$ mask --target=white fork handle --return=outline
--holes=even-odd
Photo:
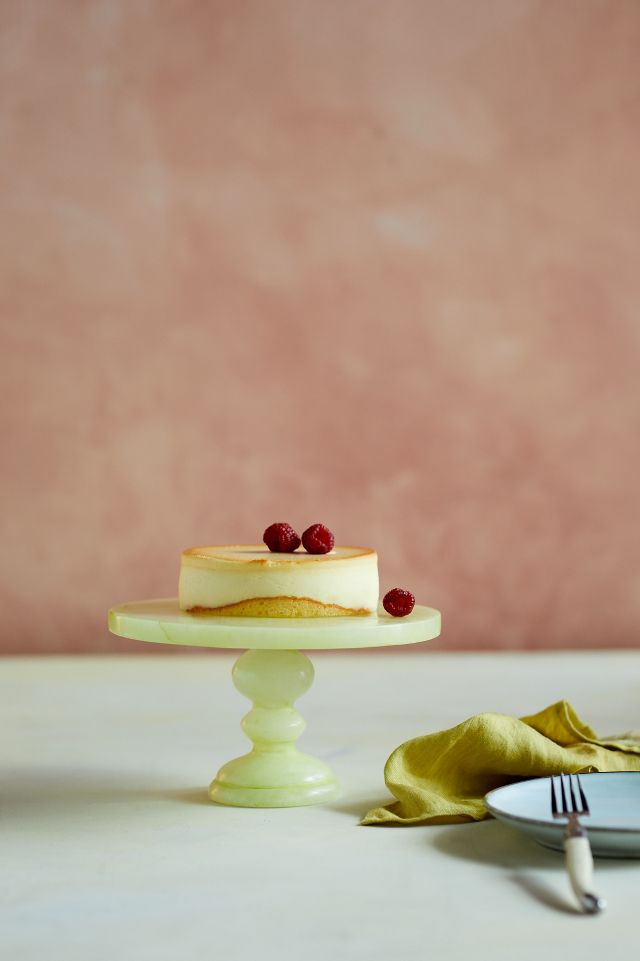
[[[589,841],[586,835],[580,836],[569,836],[565,838],[566,865],[571,885],[584,912],[591,914],[600,913],[606,906],[606,901],[592,892],[593,880],[593,859]]]

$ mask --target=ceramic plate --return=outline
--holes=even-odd
[[[580,778],[588,801],[591,814],[582,821],[587,830],[594,856],[609,857],[640,857],[640,772],[580,774]],[[493,790],[486,795],[485,802],[488,809],[495,817],[530,835],[542,845],[559,850],[563,850],[564,821],[554,821],[551,815],[549,778],[541,778],[521,782]]]

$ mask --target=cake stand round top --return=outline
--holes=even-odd
[[[188,646],[235,649],[293,650],[352,649],[411,644],[432,640],[440,634],[441,612],[418,604],[408,616],[397,618],[388,615],[381,606],[377,615],[307,618],[226,617],[188,613],[180,610],[177,598],[125,603],[109,610],[109,630],[119,636],[149,642]]]

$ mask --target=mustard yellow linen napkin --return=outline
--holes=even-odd
[[[640,771],[640,734],[633,732],[611,738],[599,738],[593,730],[581,720],[567,701],[560,701],[533,715],[519,719],[499,713],[479,714],[448,730],[415,738],[403,744],[392,753],[385,766],[385,780],[388,788],[397,799],[394,803],[369,811],[362,820],[361,824],[429,824],[452,823],[483,819],[489,816],[483,801],[484,795],[491,789],[520,780],[565,772]]]

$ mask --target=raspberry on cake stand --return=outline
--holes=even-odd
[[[302,650],[334,650],[403,645],[431,640],[440,634],[440,612],[428,607],[416,606],[407,617],[393,618],[380,607],[378,614],[364,617],[284,618],[225,617],[188,614],[180,610],[177,599],[126,603],[109,611],[109,630],[116,635],[148,642],[213,648],[244,649],[233,668],[232,679],[237,689],[253,703],[252,708],[242,720],[242,728],[254,746],[250,752],[223,765],[209,787],[209,798],[221,804],[246,807],[292,807],[329,801],[339,796],[340,786],[331,768],[322,761],[299,751],[295,743],[305,729],[305,721],[292,704],[312,685],[314,667]]]

